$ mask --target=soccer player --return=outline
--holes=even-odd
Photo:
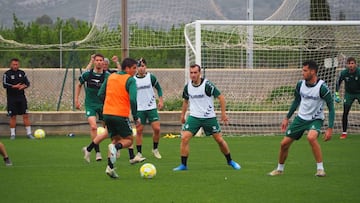
[[[349,57],[347,60],[347,69],[341,71],[337,81],[336,84],[336,89],[334,98],[337,103],[341,102],[338,91],[339,91],[342,81],[345,81],[345,91],[343,107],[342,124],[342,129],[343,131],[341,137],[340,135],[340,139],[346,139],[347,137],[348,118],[349,112],[354,101],[357,99],[359,104],[360,104],[360,68],[357,67],[356,61],[354,57]]]
[[[19,59],[14,58],[10,60],[10,69],[5,72],[3,76],[3,87],[6,88],[7,100],[7,108],[8,116],[10,116],[10,123],[9,121],[10,129],[10,139],[15,139],[16,133],[16,115],[22,115],[24,124],[26,131],[27,136],[30,140],[35,138],[32,136],[31,125],[28,110],[27,101],[24,90],[30,86],[30,83],[24,71],[19,69],[20,63]]]
[[[6,166],[12,166],[12,163],[8,155],[4,144],[0,142],[0,153],[3,157],[3,159],[5,163]]]
[[[82,86],[85,84],[85,106],[86,116],[88,120],[90,127],[91,143],[87,147],[83,147],[84,159],[88,162],[90,162],[90,157],[92,149],[95,149],[96,155],[96,161],[101,161],[102,159],[99,143],[108,136],[106,132],[101,135],[97,135],[97,124],[96,115],[98,115],[99,120],[102,121],[103,119],[103,102],[97,95],[100,88],[105,79],[109,76],[109,73],[103,70],[104,57],[100,54],[95,54],[93,58],[95,67],[83,73],[79,78],[79,82],[76,87],[75,92],[75,104],[77,109],[81,108],[79,97]],[[98,136],[100,137],[94,142],[94,139]]]
[[[317,171],[314,176],[323,177],[326,175],[323,164],[323,159],[320,145],[317,140],[324,122],[324,102],[327,105],[329,112],[328,128],[325,133],[324,141],[330,140],[332,135],[335,114],[334,105],[331,92],[324,81],[318,78],[317,74],[318,70],[318,65],[312,60],[304,61],[302,71],[303,79],[298,82],[294,93],[295,97],[286,117],[282,122],[281,129],[285,134],[280,144],[280,149],[277,168],[267,175],[273,176],[282,175],[284,170],[285,162],[288,155],[289,149],[294,140],[298,140],[301,138],[305,131],[307,131],[307,139],[311,147],[317,166]],[[299,106],[298,113],[288,128],[289,120]]]
[[[184,124],[182,128],[181,135],[180,153],[181,155],[181,164],[172,170],[179,171],[188,170],[187,161],[189,154],[189,141],[198,131],[202,127],[207,136],[211,135],[218,144],[221,152],[224,154],[228,165],[237,170],[241,168],[239,164],[232,160],[229,148],[226,141],[223,139],[220,126],[215,113],[214,106],[214,98],[218,98],[220,103],[221,113],[221,121],[228,125],[228,118],[225,111],[226,107],[225,98],[213,83],[208,80],[201,77],[201,69],[199,65],[195,64],[190,66],[190,77],[191,81],[185,85],[183,92],[183,102],[181,116],[181,122]],[[185,115],[189,105],[190,105],[190,114],[186,120]]]
[[[130,159],[130,163],[132,164],[144,161],[146,158],[142,156],[142,150],[143,130],[145,125],[148,120],[153,130],[153,144],[152,153],[157,159],[161,159],[162,157],[158,149],[158,146],[160,138],[160,123],[157,108],[162,109],[163,105],[162,89],[159,82],[154,74],[147,72],[147,64],[145,58],[138,59],[137,67],[137,74],[133,77],[136,79],[137,91],[137,111],[138,109],[137,117],[139,117],[142,123],[136,127],[136,143],[137,153],[135,157],[134,156],[133,148],[131,146],[129,149]],[[158,106],[156,103],[156,99],[153,87],[157,90],[158,95],[159,99]]]
[[[109,134],[112,140],[111,144],[108,145],[109,152],[108,153],[108,163],[105,171],[108,176],[112,178],[117,178],[119,177],[115,170],[114,165],[116,161],[116,155],[118,150],[129,147],[133,144],[132,127],[129,117],[131,112],[135,125],[139,125],[140,121],[137,116],[137,95],[136,82],[133,77],[136,72],[136,66],[137,62],[133,59],[127,58],[123,60],[121,67],[121,71],[111,74],[103,84],[100,89],[98,95],[99,97],[104,99],[104,107],[103,111],[105,123],[108,129]]]

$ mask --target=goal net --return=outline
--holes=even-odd
[[[88,63],[89,56],[97,51],[109,58],[114,55],[121,56],[122,14],[122,0],[97,0],[96,8],[91,14],[94,18],[90,25],[89,34],[75,41],[67,40],[70,35],[75,35],[79,33],[67,31],[67,25],[60,22],[52,27],[62,38],[55,36],[55,43],[36,42],[37,36],[47,36],[46,29],[38,29],[30,36],[32,43],[14,39],[15,36],[0,35],[0,55],[1,61],[0,66],[7,67],[9,58],[20,57],[22,67],[36,68],[26,72],[31,78],[32,86],[27,90],[30,110],[56,110],[60,91],[64,90],[61,100],[61,110],[71,110],[73,106],[73,84],[79,73],[76,69],[76,77],[71,71],[64,73],[65,69],[47,70],[45,75],[37,73],[39,66],[48,61],[54,60],[54,64],[50,64],[45,68],[60,67],[69,67],[70,61],[76,61],[75,68],[85,67]],[[167,0],[127,0],[129,35],[129,52],[131,57],[146,57],[150,68],[158,68],[158,62],[162,62],[162,67],[173,68],[175,63],[177,68],[184,67],[184,42],[183,29],[184,25],[197,19],[215,19],[219,20],[228,19],[220,7],[217,0],[185,0],[181,1]],[[179,95],[178,89],[172,88],[172,76],[163,76],[160,81],[164,88],[169,87],[164,96],[165,100]],[[234,9],[242,7],[237,1],[231,3]],[[26,29],[26,24],[19,27],[24,29],[24,35],[29,33]],[[6,103],[5,99],[0,101],[0,107],[4,107]],[[40,6],[43,2],[31,2]],[[1,90],[0,95],[4,95],[5,91]],[[85,3],[84,10],[89,6]],[[116,66],[111,61],[111,67]],[[62,60],[64,65],[57,62]],[[66,75],[68,79],[60,77]],[[44,90],[43,87],[52,87]],[[75,59],[75,54],[80,57]],[[62,84],[65,80],[66,84]]]
[[[303,61],[311,59],[316,61],[321,66],[318,74],[321,79],[325,80],[333,92],[335,88],[335,83],[340,71],[346,68],[346,59],[351,56],[360,60],[360,21],[317,21],[290,20],[285,21],[213,21],[199,20],[185,26],[186,52],[186,68],[195,63],[202,66],[202,75],[212,81],[224,95],[227,101],[227,112],[230,118],[230,126],[221,126],[226,134],[233,135],[244,134],[248,135],[255,134],[279,134],[281,121],[285,116],[292,102],[294,89],[298,80],[302,79],[301,69]],[[359,133],[360,129],[358,122],[360,118],[359,104],[354,102],[349,118],[349,124],[348,131]],[[341,133],[342,103],[336,105],[335,133]],[[342,84],[340,94],[343,98],[344,83]],[[280,14],[274,13],[274,18]],[[295,8],[286,8],[290,11]],[[328,126],[326,119],[324,125]]]

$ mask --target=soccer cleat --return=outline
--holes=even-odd
[[[142,162],[145,160],[146,160],[146,158],[142,156],[142,155],[139,151],[136,156],[132,159],[129,160],[130,164],[134,164]]]
[[[241,168],[241,166],[236,162],[232,160],[227,164],[230,165],[233,169],[238,170],[242,169]]]
[[[8,158],[5,160],[4,161],[6,166],[12,166],[12,163],[10,159]]]
[[[96,152],[96,161],[101,161],[102,160],[102,156],[100,152]]]
[[[187,170],[187,166],[186,166],[182,164],[181,165],[177,166],[179,167],[173,168],[173,171],[182,171]]]
[[[105,172],[109,177],[114,179],[119,178],[118,174],[116,173],[115,168],[112,169],[108,166],[107,165]]]
[[[161,159],[162,157],[160,154],[158,149],[152,149],[152,153],[157,159]]]
[[[318,169],[315,175],[315,176],[320,177],[325,177],[326,175],[325,171],[322,169]]]
[[[340,137],[340,139],[346,139],[347,138],[347,134],[343,133]]]
[[[114,144],[109,144],[108,147],[110,153],[110,157],[109,157],[112,164],[113,162],[113,165],[116,161],[116,159],[117,149],[116,149]]]
[[[276,170],[274,170],[267,174],[270,176],[278,176],[283,174],[283,171],[275,169]]]
[[[87,151],[87,147],[83,147],[82,150],[84,153],[84,158],[86,162],[90,163],[90,158],[91,152],[89,152]]]
[[[15,140],[16,136],[15,135],[11,135],[10,138],[11,140]]]
[[[35,138],[32,134],[28,134],[27,137],[30,139],[35,139]]]

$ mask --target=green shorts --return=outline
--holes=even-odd
[[[132,126],[129,118],[125,117],[116,116],[112,115],[104,115],[104,120],[108,130],[109,136],[110,137],[112,137],[118,135],[122,137],[125,137],[132,136]]]
[[[323,126],[323,122],[325,121],[319,119],[315,120],[308,121],[304,120],[297,116],[296,116],[293,121],[287,129],[285,135],[296,140],[299,140],[302,136],[306,130],[316,130],[320,135],[321,127]]]
[[[352,104],[355,100],[356,99],[357,99],[359,104],[360,104],[360,94],[352,94],[345,92],[344,99],[344,106],[351,106]]]
[[[221,132],[221,128],[218,122],[216,117],[212,118],[197,118],[189,115],[185,123],[182,128],[182,131],[190,131],[194,136],[198,131],[201,127],[202,127],[206,136],[209,136]]]
[[[155,121],[159,121],[159,117],[157,109],[151,109],[153,110],[138,111],[137,114],[138,118],[140,118],[142,126],[143,125],[145,125],[148,120],[150,124],[151,123]]]
[[[85,107],[86,113],[86,117],[96,116],[96,114],[98,115],[98,119],[102,121],[103,119],[103,113],[102,115],[103,109],[103,105],[97,105],[95,106],[87,106]]]

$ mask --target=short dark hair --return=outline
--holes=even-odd
[[[10,61],[10,63],[14,61],[18,62],[21,61],[17,58],[12,58]]]
[[[100,58],[104,59],[104,56],[102,54],[98,53],[97,52],[94,56],[94,58],[97,57],[102,57]]]
[[[306,60],[308,61],[304,61],[302,65],[304,66],[308,66],[309,68],[310,69],[315,70],[317,74],[318,70],[318,68],[319,68],[317,64],[314,60]]]
[[[198,67],[199,72],[201,72],[201,68],[200,65],[196,64],[194,64],[190,65],[190,68],[193,68]]]
[[[141,67],[141,63],[142,63],[146,65],[147,65],[147,63],[145,59],[144,58],[140,58],[137,63],[138,68],[140,65]]]
[[[132,66],[137,64],[137,61],[135,59],[129,58],[125,58],[122,62],[121,66],[121,70],[125,70],[127,66],[128,67],[132,67]]]
[[[347,63],[350,63],[352,60],[356,65],[356,59],[354,57],[351,57],[347,58]]]

